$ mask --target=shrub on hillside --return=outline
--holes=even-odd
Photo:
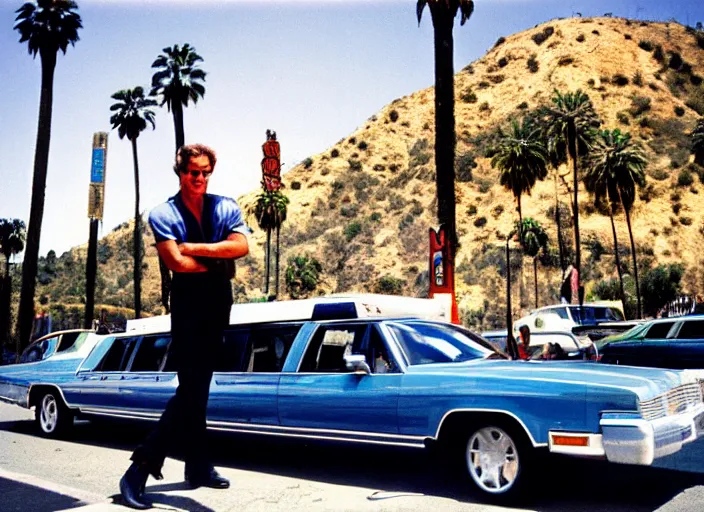
[[[693,176],[691,172],[688,168],[684,168],[679,171],[677,182],[677,185],[681,187],[687,187],[693,184]]]
[[[472,171],[478,166],[472,153],[465,153],[456,160],[455,168],[456,180],[459,182],[471,182],[473,178]]]
[[[334,158],[338,157],[339,155],[339,150],[335,148],[331,150],[331,157]]]
[[[653,52],[653,58],[658,62],[663,62],[665,59],[665,54],[663,49],[662,46],[658,44],[655,48]]]
[[[628,116],[625,112],[618,112],[616,116],[616,117],[619,122],[620,123],[624,125],[628,125],[630,124],[630,120]]]
[[[360,141],[358,145],[357,144],[358,149],[359,149],[363,151],[367,149],[368,148],[368,144],[364,141]]]
[[[474,226],[479,228],[483,227],[487,224],[487,220],[486,217],[482,216],[474,220],[473,225],[474,223]]]
[[[322,273],[322,266],[316,259],[307,255],[297,255],[288,259],[288,264],[285,273],[285,281],[287,289],[291,297],[295,299],[305,296],[316,289],[318,283],[320,271]]]
[[[360,222],[356,221],[349,224],[345,227],[343,232],[348,242],[360,234],[362,230],[362,226]]]
[[[389,114],[389,118],[391,122],[395,122],[398,120],[399,116],[398,112],[395,110],[391,110]]]
[[[611,82],[616,85],[619,86],[625,86],[629,84],[629,78],[624,75],[619,73],[613,76]]]
[[[645,51],[650,52],[652,51],[654,47],[652,42],[648,40],[640,40],[638,45],[641,49]]]
[[[469,206],[467,210],[467,214],[470,216],[476,215],[477,211],[477,206],[473,204]]]
[[[527,67],[531,73],[535,73],[538,72],[539,68],[539,64],[536,58],[536,54],[532,54],[527,61]]]
[[[571,64],[574,62],[574,58],[570,56],[562,56],[558,61],[558,66],[566,66]]]
[[[471,87],[467,87],[462,93],[460,97],[461,100],[466,103],[476,103],[478,99],[476,93],[474,93]]]
[[[632,83],[638,87],[642,87],[643,85],[643,77],[641,72],[640,71],[636,71],[633,76],[632,79]]]
[[[577,36],[576,41],[581,43],[585,41],[585,35],[581,33]]]
[[[554,28],[550,26],[543,28],[543,30],[537,33],[532,36],[532,40],[534,41],[536,45],[541,45],[550,37],[554,34]]]
[[[494,46],[494,48],[498,47],[506,41],[506,38],[502,36],[498,38]]]
[[[308,157],[303,162],[304,167],[305,169],[309,169],[312,166],[313,162],[312,158]]]
[[[385,275],[378,279],[375,284],[374,289],[375,293],[394,295],[401,295],[406,285],[406,281],[389,275]]]
[[[293,190],[297,190],[301,189],[301,182],[297,181],[292,181],[291,184],[291,189]]]
[[[639,116],[651,109],[651,98],[644,96],[633,96],[631,99],[632,103],[629,112],[634,118]]]
[[[502,57],[497,61],[497,65],[501,68],[505,67],[508,63],[508,59],[506,57]]]
[[[680,117],[684,116],[685,112],[685,109],[682,107],[678,105],[674,107],[674,113],[679,117]]]
[[[350,158],[348,161],[349,167],[350,170],[356,172],[361,171],[363,167],[361,162],[358,160]]]

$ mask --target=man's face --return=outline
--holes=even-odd
[[[190,195],[202,195],[206,193],[209,178],[212,172],[210,161],[206,155],[191,157],[187,166],[186,172],[180,172],[180,181],[181,189]]]

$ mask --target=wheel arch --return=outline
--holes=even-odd
[[[469,424],[486,424],[492,420],[500,424],[511,424],[524,434],[534,448],[547,446],[547,443],[538,443],[522,419],[515,414],[504,410],[480,409],[457,409],[446,412],[439,422],[435,437],[436,440],[442,441],[451,437],[459,430],[466,427]]]
[[[64,405],[68,408],[71,409],[63,394],[61,388],[54,384],[39,383],[41,384],[34,384],[30,385],[28,393],[28,402],[27,409],[38,405],[40,398],[48,391],[52,391],[62,400]]]

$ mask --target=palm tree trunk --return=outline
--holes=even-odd
[[[537,263],[537,259],[538,259],[537,255],[536,255],[533,260],[534,272],[534,277],[535,299],[535,305],[536,309],[539,307],[538,302],[538,286],[537,269],[538,271]]]
[[[279,290],[280,258],[280,225],[277,225],[276,230],[276,241],[275,264],[275,297],[278,298]]]
[[[34,164],[31,205],[22,275],[22,283],[18,319],[18,325],[20,349],[24,349],[29,343],[32,332],[34,313],[34,300],[41,230],[43,217],[51,132],[53,97],[53,83],[56,60],[56,51],[46,50],[40,50],[42,71],[40,105]]]
[[[521,244],[523,244],[523,231],[522,212],[521,197],[520,195],[516,197],[517,201],[517,209],[519,217],[519,239]]]
[[[625,214],[628,228],[632,254],[634,275],[636,291],[637,303],[637,319],[641,318],[642,311],[641,304],[641,297],[640,293],[638,272],[636,250],[635,252],[635,247],[630,218],[630,209],[624,207]]]
[[[94,315],[95,293],[95,286],[97,270],[97,244],[99,220],[91,218],[90,221],[89,240],[86,265],[86,299],[83,326],[84,329],[91,329]]]
[[[183,115],[183,106],[179,101],[175,101],[172,105],[173,110],[172,111],[174,124],[175,136],[176,147],[176,151],[185,144],[184,122]]]
[[[436,181],[438,204],[438,221],[445,228],[450,244],[449,264],[454,265],[457,244],[455,208],[455,180],[454,163],[456,142],[454,108],[453,26],[454,20],[446,5],[439,3],[430,3],[434,31],[435,83],[435,147]],[[454,271],[448,273],[454,279]],[[454,291],[454,281],[450,285]]]
[[[265,257],[265,294],[268,299],[269,294],[270,274],[270,264],[271,242],[271,229],[267,227],[267,237]]]
[[[573,123],[570,123],[568,136],[569,144],[569,151],[573,166],[573,175],[574,201],[573,206],[574,226],[575,248],[575,266],[577,273],[577,283],[578,297],[580,308],[583,304],[584,294],[582,287],[581,262],[581,251],[580,238],[579,221],[578,186],[579,182],[578,177],[577,144],[576,135],[576,129]]]
[[[136,319],[141,318],[141,263],[142,259],[141,254],[142,236],[140,206],[139,166],[138,163],[137,142],[137,138],[131,139],[132,145],[135,187],[135,221],[133,239],[133,244],[134,266],[133,272],[134,280],[134,313]]]
[[[505,251],[506,255],[506,278],[507,282],[506,287],[506,309],[507,307],[506,315],[507,337],[506,350],[514,359],[518,359],[518,351],[515,339],[513,337],[512,311],[511,296],[511,285],[510,256],[509,247],[510,235],[508,235],[506,241],[506,247]]]
[[[614,221],[613,214],[613,209],[610,209],[610,217],[613,237],[614,243],[614,249],[615,261],[617,269],[619,280],[621,299],[625,314],[626,308],[626,301],[624,289],[623,278],[620,260],[618,245],[617,234]]]
[[[557,170],[556,168],[555,179],[555,220],[557,227],[558,248],[559,252],[560,267],[562,272],[562,281],[564,281],[564,274],[566,269],[562,236],[561,221],[560,208],[558,192],[557,174]]]

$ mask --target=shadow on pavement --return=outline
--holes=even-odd
[[[45,489],[20,482],[0,477],[0,509],[4,512],[25,512],[30,510],[34,512],[47,512],[74,508],[87,504],[72,497],[49,491]]]
[[[266,436],[232,435],[214,432],[209,439],[216,466],[245,470],[340,485],[348,485],[373,489],[368,499],[388,503],[398,496],[423,495],[442,497],[470,503],[483,503],[488,501],[472,488],[468,482],[450,469],[451,465],[434,451],[377,446],[301,441]],[[623,466],[599,461],[583,460],[558,456],[544,456],[532,469],[536,476],[530,496],[515,504],[542,512],[607,510],[611,512],[650,512],[665,504],[686,489],[704,484],[704,473],[685,472],[654,467]],[[69,440],[73,442],[132,451],[149,432],[150,424],[101,423],[79,422]],[[0,428],[22,434],[37,435],[30,421],[0,423]],[[209,510],[192,508],[195,504],[181,504],[169,501],[180,497],[151,495],[153,500],[189,510]],[[177,490],[168,484],[147,487],[149,493]],[[695,443],[699,453],[694,458],[704,461],[704,443]]]
[[[214,510],[188,497],[172,495],[152,494],[155,492],[162,492],[168,490],[179,490],[179,487],[163,486],[154,486],[157,487],[169,487],[169,489],[156,489],[147,485],[145,498],[152,502],[154,509],[172,509],[185,510],[191,512],[215,512]],[[115,504],[123,505],[121,496],[118,494],[109,497]],[[164,504],[164,507],[159,506]]]

